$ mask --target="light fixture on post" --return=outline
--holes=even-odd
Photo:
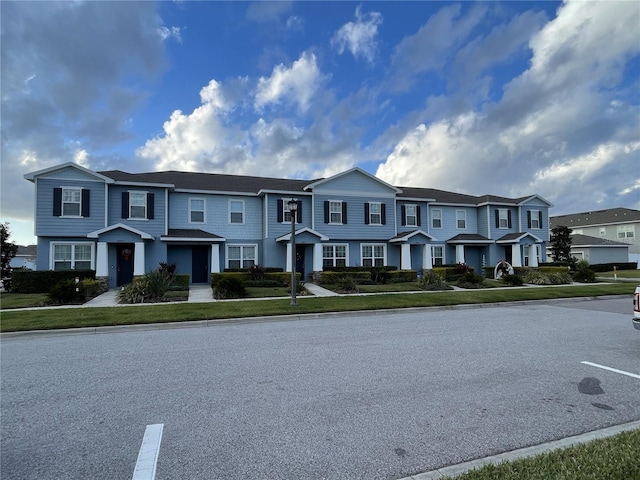
[[[296,290],[297,285],[296,272],[296,260],[297,258],[296,253],[295,232],[296,214],[298,206],[298,199],[290,199],[287,203],[291,217],[291,270],[292,274],[291,277],[291,305],[293,306],[297,305]]]

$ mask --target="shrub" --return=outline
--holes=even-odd
[[[64,280],[75,280],[75,278],[84,279],[95,279],[95,270],[58,270],[36,271],[25,269],[15,269],[12,274],[12,278],[11,291],[15,293],[48,293],[52,286]]]
[[[81,282],[76,283],[75,279],[70,279],[66,280],[63,280],[54,285],[50,290],[48,295],[50,303],[62,304],[81,303],[84,301],[85,295],[83,285]]]
[[[417,277],[417,272],[414,270],[397,270],[388,272],[390,277],[389,279],[389,283],[397,283],[412,282],[416,281]]]
[[[506,274],[502,276],[500,280],[508,285],[513,286],[522,286],[523,284],[523,277],[519,275],[515,274]]]
[[[188,290],[189,288],[190,278],[189,274],[178,274],[180,275],[175,275],[169,289],[172,290]]]
[[[484,281],[484,277],[478,274],[475,274],[471,269],[461,275],[457,285],[462,288],[482,288]]]
[[[117,296],[120,303],[134,304],[139,303],[143,303],[147,297],[147,287],[143,277],[138,278],[134,278],[133,282],[122,287]]]
[[[246,290],[244,281],[235,276],[226,276],[218,280],[214,288],[214,298],[221,299],[242,298],[246,297]]]
[[[523,279],[524,283],[539,285],[556,285],[573,283],[569,274],[565,271],[557,272],[558,271],[546,272],[538,270],[530,270]]]
[[[471,272],[473,269],[468,265],[464,263],[457,263],[453,270],[453,273],[457,275],[462,275]]]
[[[573,276],[573,280],[577,282],[588,283],[595,282],[596,278],[595,273],[590,267],[589,262],[585,260],[581,260],[576,263],[576,270]]]
[[[336,282],[336,291],[340,293],[344,293],[348,294],[353,293],[358,293],[359,291],[357,284],[354,278],[350,276],[343,276],[338,278]]]
[[[451,290],[452,288],[437,271],[431,270],[425,270],[417,282],[418,287],[423,290],[431,291],[442,290]]]
[[[260,266],[261,265],[254,264],[249,268],[249,272],[253,281],[260,280],[264,279],[265,270],[264,267]]]
[[[250,280],[245,282],[246,287],[258,287],[267,288],[278,287],[282,287],[287,285],[286,283],[278,280],[268,280]]]

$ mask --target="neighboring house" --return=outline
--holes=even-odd
[[[296,198],[299,211],[295,227],[297,270],[306,279],[311,273],[330,266],[396,266],[402,269],[429,269],[435,265],[465,262],[478,269],[505,259],[516,266],[537,265],[549,239],[548,209],[553,205],[537,195],[513,199],[489,195],[478,197],[425,188],[403,188],[392,186],[357,167],[325,179],[298,180],[170,171],[135,174],[119,171],[94,172],[71,162],[25,175],[35,186],[35,228],[38,239],[37,270],[94,268],[98,277],[107,278],[111,288],[130,282],[132,278],[157,268],[160,262],[176,263],[178,273],[189,274],[192,283],[207,283],[211,273],[258,264],[291,271],[291,217],[287,202]]]
[[[640,262],[640,244],[637,239],[640,234],[640,210],[625,208],[613,208],[604,210],[594,211],[550,217],[551,230],[557,226],[565,226],[571,228],[574,235],[578,234],[628,244],[628,262]],[[619,260],[609,261],[605,260],[597,263],[611,263]]]
[[[627,263],[629,260],[629,245],[627,244],[606,239],[579,234],[572,234],[571,256],[579,260],[586,260],[591,264],[616,263]]]
[[[36,263],[37,245],[29,245],[27,246],[18,246],[17,252],[15,257],[10,260],[10,268],[27,268],[32,270],[36,268]]]

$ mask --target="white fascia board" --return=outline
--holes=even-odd
[[[117,181],[113,184],[123,186],[134,186],[138,187],[140,186],[144,187],[157,188],[163,188],[174,189],[176,185],[170,184],[155,183],[145,182],[139,182],[121,181]]]
[[[91,232],[87,234],[87,238],[98,238],[100,234],[106,233],[110,231],[115,230],[120,228],[140,236],[143,239],[148,240],[152,240],[155,238],[147,233],[132,227],[126,225],[121,223],[117,223],[108,227]]]
[[[337,174],[330,177],[325,178],[312,183],[304,187],[305,190],[310,190],[317,186],[327,182],[341,177],[342,176],[350,174],[354,172],[358,172],[370,178],[383,185],[391,190],[396,194],[402,193],[402,190],[384,181],[373,175],[358,167],[354,167],[348,170]]]
[[[256,193],[250,192],[226,191],[209,190],[189,189],[177,189],[177,188],[173,190],[178,193],[204,194],[211,195],[239,196],[255,197],[260,196]]]
[[[30,181],[34,182],[35,178],[55,171],[71,167],[76,169],[86,174],[94,177],[97,179],[106,183],[114,183],[113,179],[109,178],[79,165],[73,162],[67,162],[62,164],[53,166],[33,172],[25,174],[24,178]]]
[[[536,199],[540,200],[546,204],[547,204],[548,208],[550,208],[554,207],[554,204],[550,202],[541,196],[536,194],[527,198],[521,202],[520,201],[519,205],[523,205],[528,202],[532,200]]]
[[[310,196],[314,195],[310,192],[309,192],[282,190],[260,189],[257,195],[268,194],[273,194],[284,195],[289,197],[304,196]]]
[[[399,202],[405,202],[403,201],[412,202],[426,202],[431,203],[436,201],[437,200],[433,198],[429,198],[409,197],[398,197],[400,196],[396,197]]]

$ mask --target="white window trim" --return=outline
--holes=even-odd
[[[541,216],[540,210],[530,210],[531,222],[531,229],[541,230],[540,220],[540,216]],[[538,224],[537,226],[534,226],[534,222]]]
[[[459,230],[467,230],[467,221],[466,210],[456,210],[455,219],[456,225],[456,229]],[[464,227],[459,227],[458,223],[460,219],[464,221]],[[463,218],[461,219],[457,218],[459,213],[463,213]]]
[[[372,261],[372,267],[375,267],[375,259],[380,258],[375,256],[375,247],[383,247],[383,266],[387,266],[387,245],[383,243],[360,243],[360,257],[361,265],[364,266],[364,262],[365,258],[363,252],[364,247],[372,247],[372,257],[369,257]]]
[[[443,221],[442,209],[432,209],[431,212],[431,227],[434,229],[442,229]],[[434,222],[435,220],[439,220],[440,222],[440,226],[438,227],[434,226]],[[436,219],[435,212],[439,212],[441,217],[437,218]]]
[[[617,225],[616,238],[619,240],[626,240],[631,238],[635,238],[635,225],[619,225],[618,227]],[[622,232],[623,236],[621,237],[620,235]],[[631,233],[631,235],[627,234]]]
[[[344,224],[342,216],[343,208],[343,201],[341,200],[329,200],[329,224],[336,225],[342,225]],[[340,220],[341,221],[337,222],[332,221],[332,209],[331,208],[332,204],[339,204],[339,212],[333,212],[340,215]]]
[[[431,257],[432,267],[436,267],[439,266],[434,263],[435,258],[441,258],[434,255],[434,248],[441,248],[442,250],[442,264],[445,265],[446,263],[446,257],[445,259],[446,250],[443,245],[431,245]]]
[[[374,225],[378,226],[383,225],[382,220],[382,202],[368,202],[369,206],[369,225]],[[373,213],[372,210],[372,206],[376,204],[379,208],[379,209],[378,213]],[[379,219],[379,222],[374,222],[373,219],[373,215],[378,215]]]
[[[281,199],[283,203],[283,209],[282,216],[283,220],[282,223],[285,224],[291,224],[291,218],[288,203],[290,201],[295,199],[291,197],[289,198],[281,198]],[[295,224],[299,224],[299,215],[296,215],[296,219]],[[288,221],[287,219],[287,215],[289,215]]]
[[[79,245],[91,247],[91,264],[90,269],[95,271],[95,244],[92,242],[84,242],[62,241],[50,242],[49,269],[51,270],[55,270],[55,260],[54,256],[55,252],[55,245],[72,245],[71,262],[71,270],[75,270],[75,246]]]
[[[71,186],[61,186],[61,209],[60,214],[61,212],[60,218],[83,218],[82,214],[83,204],[82,206],[83,194],[83,187]],[[75,202],[65,202],[64,199],[65,190],[76,190],[80,191],[80,199],[78,203],[79,207],[79,211],[78,215],[64,215],[64,207],[65,203],[77,203]]]
[[[206,197],[189,197],[188,202],[188,211],[189,209],[188,218],[190,224],[206,224]],[[192,221],[192,212],[198,212],[201,210],[192,210],[192,203],[191,205],[192,200],[199,200],[203,202],[203,207],[202,211],[203,215],[203,221]]]
[[[130,190],[128,191],[129,197],[129,215],[128,220],[143,221],[148,220],[148,191]],[[132,207],[140,207],[140,205],[133,205],[132,202],[132,193],[144,195],[144,217],[134,217],[131,215]]]
[[[599,235],[602,236],[606,236],[607,232],[606,231],[606,227],[600,227],[599,231]]]
[[[228,210],[229,214],[228,218],[229,224],[234,225],[244,225],[246,220],[246,215],[245,200],[239,199],[229,199],[228,204]],[[242,222],[232,222],[232,213],[241,213],[239,212],[232,212],[231,207],[232,202],[237,202],[242,204]]]
[[[255,253],[254,261],[254,265],[259,265],[259,261],[258,254],[259,256],[258,244],[227,244],[225,247],[225,268],[227,269],[232,268],[229,265],[229,247],[240,247],[240,268],[246,268],[242,266],[244,258],[243,252],[246,247],[253,248]]]
[[[405,226],[418,226],[417,209],[417,205],[415,204],[406,204],[405,207]],[[413,223],[409,223],[409,219],[410,215],[409,216],[408,210],[410,207],[414,209],[414,214],[410,216],[414,219]]]
[[[324,268],[324,259],[332,258],[333,262],[333,267],[337,266],[336,265],[336,259],[341,257],[336,257],[336,247],[344,247],[345,251],[345,256],[344,258],[345,262],[345,266],[349,266],[349,245],[345,243],[332,243],[330,244],[322,244],[323,249],[322,256],[322,262]],[[333,251],[333,256],[331,257],[324,257],[324,247],[332,247]]]
[[[509,209],[498,209],[498,229],[509,229]],[[502,222],[504,219],[505,226],[502,226]],[[533,219],[533,215],[532,213],[532,217]]]

